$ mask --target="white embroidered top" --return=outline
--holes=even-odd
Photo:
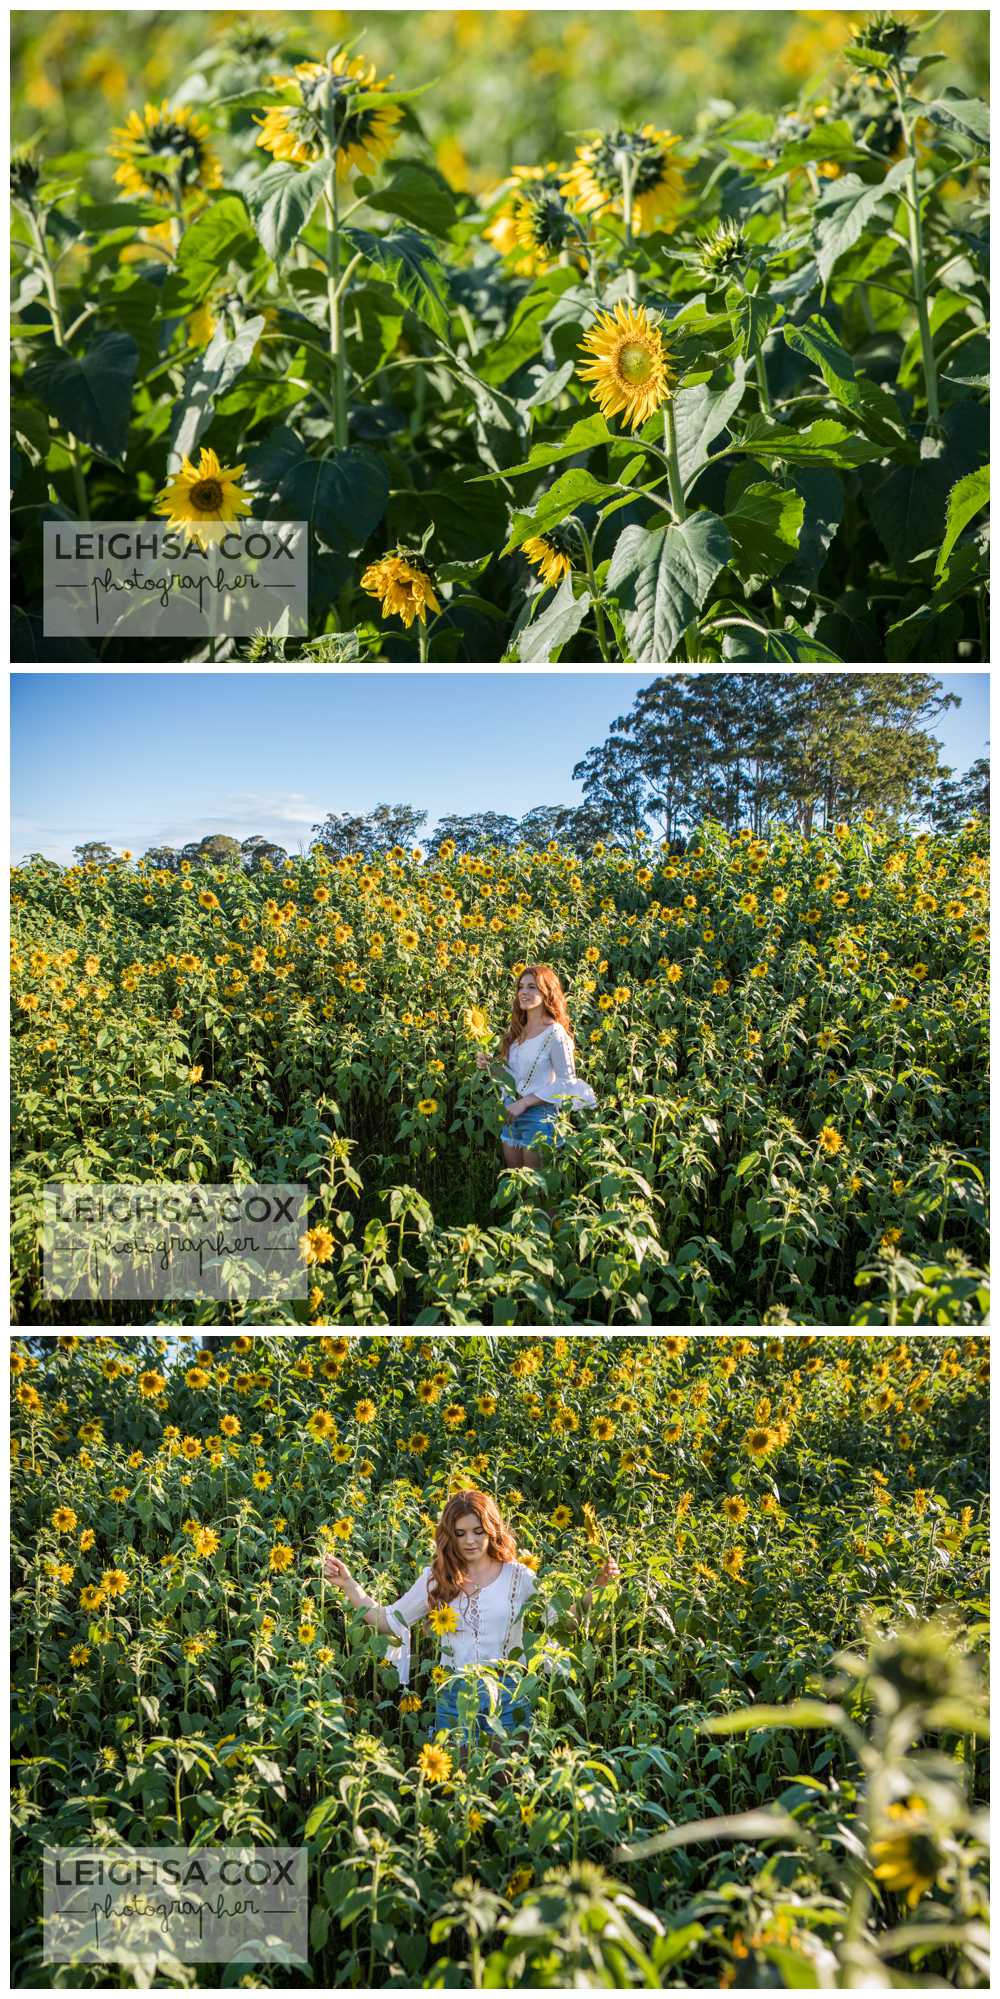
[[[449,1671],[473,1664],[487,1664],[508,1657],[512,1650],[523,1648],[522,1611],[537,1588],[533,1572],[524,1564],[516,1560],[503,1564],[497,1577],[472,1597],[461,1591],[449,1607],[459,1616],[456,1630],[441,1634],[441,1662]],[[409,1590],[384,1611],[393,1634],[401,1640],[399,1646],[389,1650],[389,1660],[396,1666],[401,1684],[409,1683],[411,1655],[410,1628],[429,1613],[428,1586],[432,1571],[428,1566]]]
[[[506,1063],[513,1076],[520,1096],[533,1095],[554,1104],[561,1099],[572,1099],[591,1107],[596,1104],[596,1097],[591,1085],[576,1077],[573,1039],[560,1024],[552,1021],[542,1034],[511,1045]]]

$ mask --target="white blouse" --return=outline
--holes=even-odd
[[[522,1611],[537,1588],[533,1572],[524,1564],[515,1560],[504,1564],[495,1580],[481,1589],[474,1600],[461,1591],[449,1607],[459,1616],[456,1630],[441,1635],[441,1662],[449,1671],[473,1664],[486,1664],[506,1658],[512,1650],[523,1648]],[[410,1628],[429,1613],[428,1585],[432,1572],[428,1566],[409,1590],[385,1611],[386,1619],[400,1643],[387,1654],[404,1686],[409,1683],[411,1658]]]
[[[547,1102],[555,1103],[562,1099],[572,1099],[591,1107],[596,1104],[596,1097],[591,1085],[576,1077],[573,1039],[560,1024],[553,1022],[541,1034],[524,1041],[512,1043],[507,1058],[507,1065],[513,1076],[520,1096],[533,1095]],[[505,1102],[514,1102],[514,1098],[505,1098]]]

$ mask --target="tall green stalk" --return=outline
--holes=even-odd
[[[633,242],[633,164],[631,158],[625,157],[622,163],[622,195],[626,258],[630,258]],[[638,302],[638,274],[629,262],[626,268],[626,278],[629,300],[634,307]]]
[[[610,661],[607,636],[607,625],[603,609],[599,601],[599,595],[594,566],[592,545],[589,535],[577,522],[584,562],[585,571],[590,589],[594,609],[596,634],[601,655],[603,660]]]
[[[687,513],[677,447],[676,431],[672,401],[669,397],[664,406],[664,443],[667,461],[670,498],[678,525],[686,520]]]
[[[33,208],[25,206],[25,210],[40,263],[49,305],[54,340],[57,347],[63,350],[67,348],[64,324],[54,270],[48,255],[42,226]],[[81,520],[88,521],[90,517],[85,485],[79,458],[79,447],[75,436],[69,433],[67,441],[78,514]]]
[[[340,241],[335,154],[331,160],[331,179],[323,194],[327,221],[327,289],[330,350],[334,376],[333,391],[334,440],[337,449],[345,449],[347,442],[346,368],[342,332],[342,296],[340,282]]]
[[[755,359],[755,364],[762,414],[769,416],[772,412],[772,408],[768,383],[765,359],[762,348],[758,348]]]
[[[910,169],[905,197],[908,211],[910,258],[924,378],[928,417],[930,423],[937,423],[940,415],[937,370],[929,319],[926,268],[917,160],[913,121],[907,115],[902,83],[891,71],[904,137],[904,145]]]

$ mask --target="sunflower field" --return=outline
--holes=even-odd
[[[18,1323],[127,1322],[145,1309],[105,1300],[79,1307],[47,1301],[41,1284],[41,1189],[46,1181],[299,1182],[309,1187],[309,1302],[159,1305],[163,1322],[191,1322],[491,1325],[981,1323],[987,1312],[987,823],[971,819],[957,835],[912,835],[867,813],[808,838],[785,827],[766,840],[706,823],[681,852],[640,838],[631,846],[456,853],[447,839],[433,860],[399,847],[371,858],[312,853],[274,866],[156,867],[130,857],[67,868],[37,858],[13,873],[13,1316]],[[563,1144],[539,1149],[540,1169],[502,1170],[500,1083],[475,1057],[498,1047],[521,966],[551,962],[566,988],[579,1074],[596,1089],[596,1110],[558,1118]]]
[[[720,17],[732,64],[727,93],[698,95],[681,13],[647,17],[680,82],[654,89],[655,65],[613,45],[644,16],[601,27],[608,76],[593,77],[584,15],[559,32],[515,13],[508,56],[464,15],[401,16],[400,49],[422,81],[378,67],[364,44],[391,41],[385,17],[316,14],[227,24],[195,53],[173,27],[131,81],[126,58],[100,49],[98,16],[58,16],[19,52],[24,140],[13,157],[15,514],[18,536],[13,658],[176,659],[178,641],[54,640],[43,632],[42,539],[47,522],[160,519],[196,544],[242,518],[305,522],[310,546],[307,630],[284,614],[249,637],[194,642],[194,659],[969,662],[987,659],[988,108],[974,90],[985,67],[985,15],[944,31],[948,68],[919,23],[880,13],[851,31],[845,16]],[[465,34],[462,75],[497,63],[470,91],[482,114],[473,139],[449,61]],[[496,100],[498,74],[516,95],[519,47],[532,85],[518,111]],[[101,137],[84,77],[121,108]],[[539,109],[547,77],[570,125],[560,133]],[[483,131],[498,132],[492,169],[482,158]],[[461,132],[434,118],[435,91]]]
[[[12,1662],[14,1983],[459,1988],[978,1987],[987,1984],[988,1340],[934,1336],[394,1336],[46,1336],[13,1342]],[[60,1970],[42,1962],[41,1847],[234,1842],[309,1848],[309,1967],[229,1964],[221,1981],[174,1960]],[[531,1734],[503,1747],[434,1735],[435,1639],[416,1626],[414,1680],[403,1695],[378,1639],[324,1582],[322,1553],[336,1550],[377,1602],[392,1602],[423,1568],[444,1500],[470,1483],[494,1494],[539,1585],[525,1623],[524,1686],[535,1702]],[[622,1573],[582,1601],[608,1552]]]

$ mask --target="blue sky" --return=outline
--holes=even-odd
[[[164,674],[11,674],[12,852],[15,862],[34,850],[65,864],[82,841],[99,838],[139,854],[153,844],[179,845],[208,833],[261,834],[294,853],[308,849],[313,827],[331,811],[364,811],[382,801],[427,809],[426,834],[444,814],[492,810],[520,817],[534,805],[574,803],[582,796],[571,769],[626,710],[654,673],[192,674]],[[944,673],[940,677],[962,700],[936,724],[944,760],[961,773],[985,751],[988,728],[988,676]]]

